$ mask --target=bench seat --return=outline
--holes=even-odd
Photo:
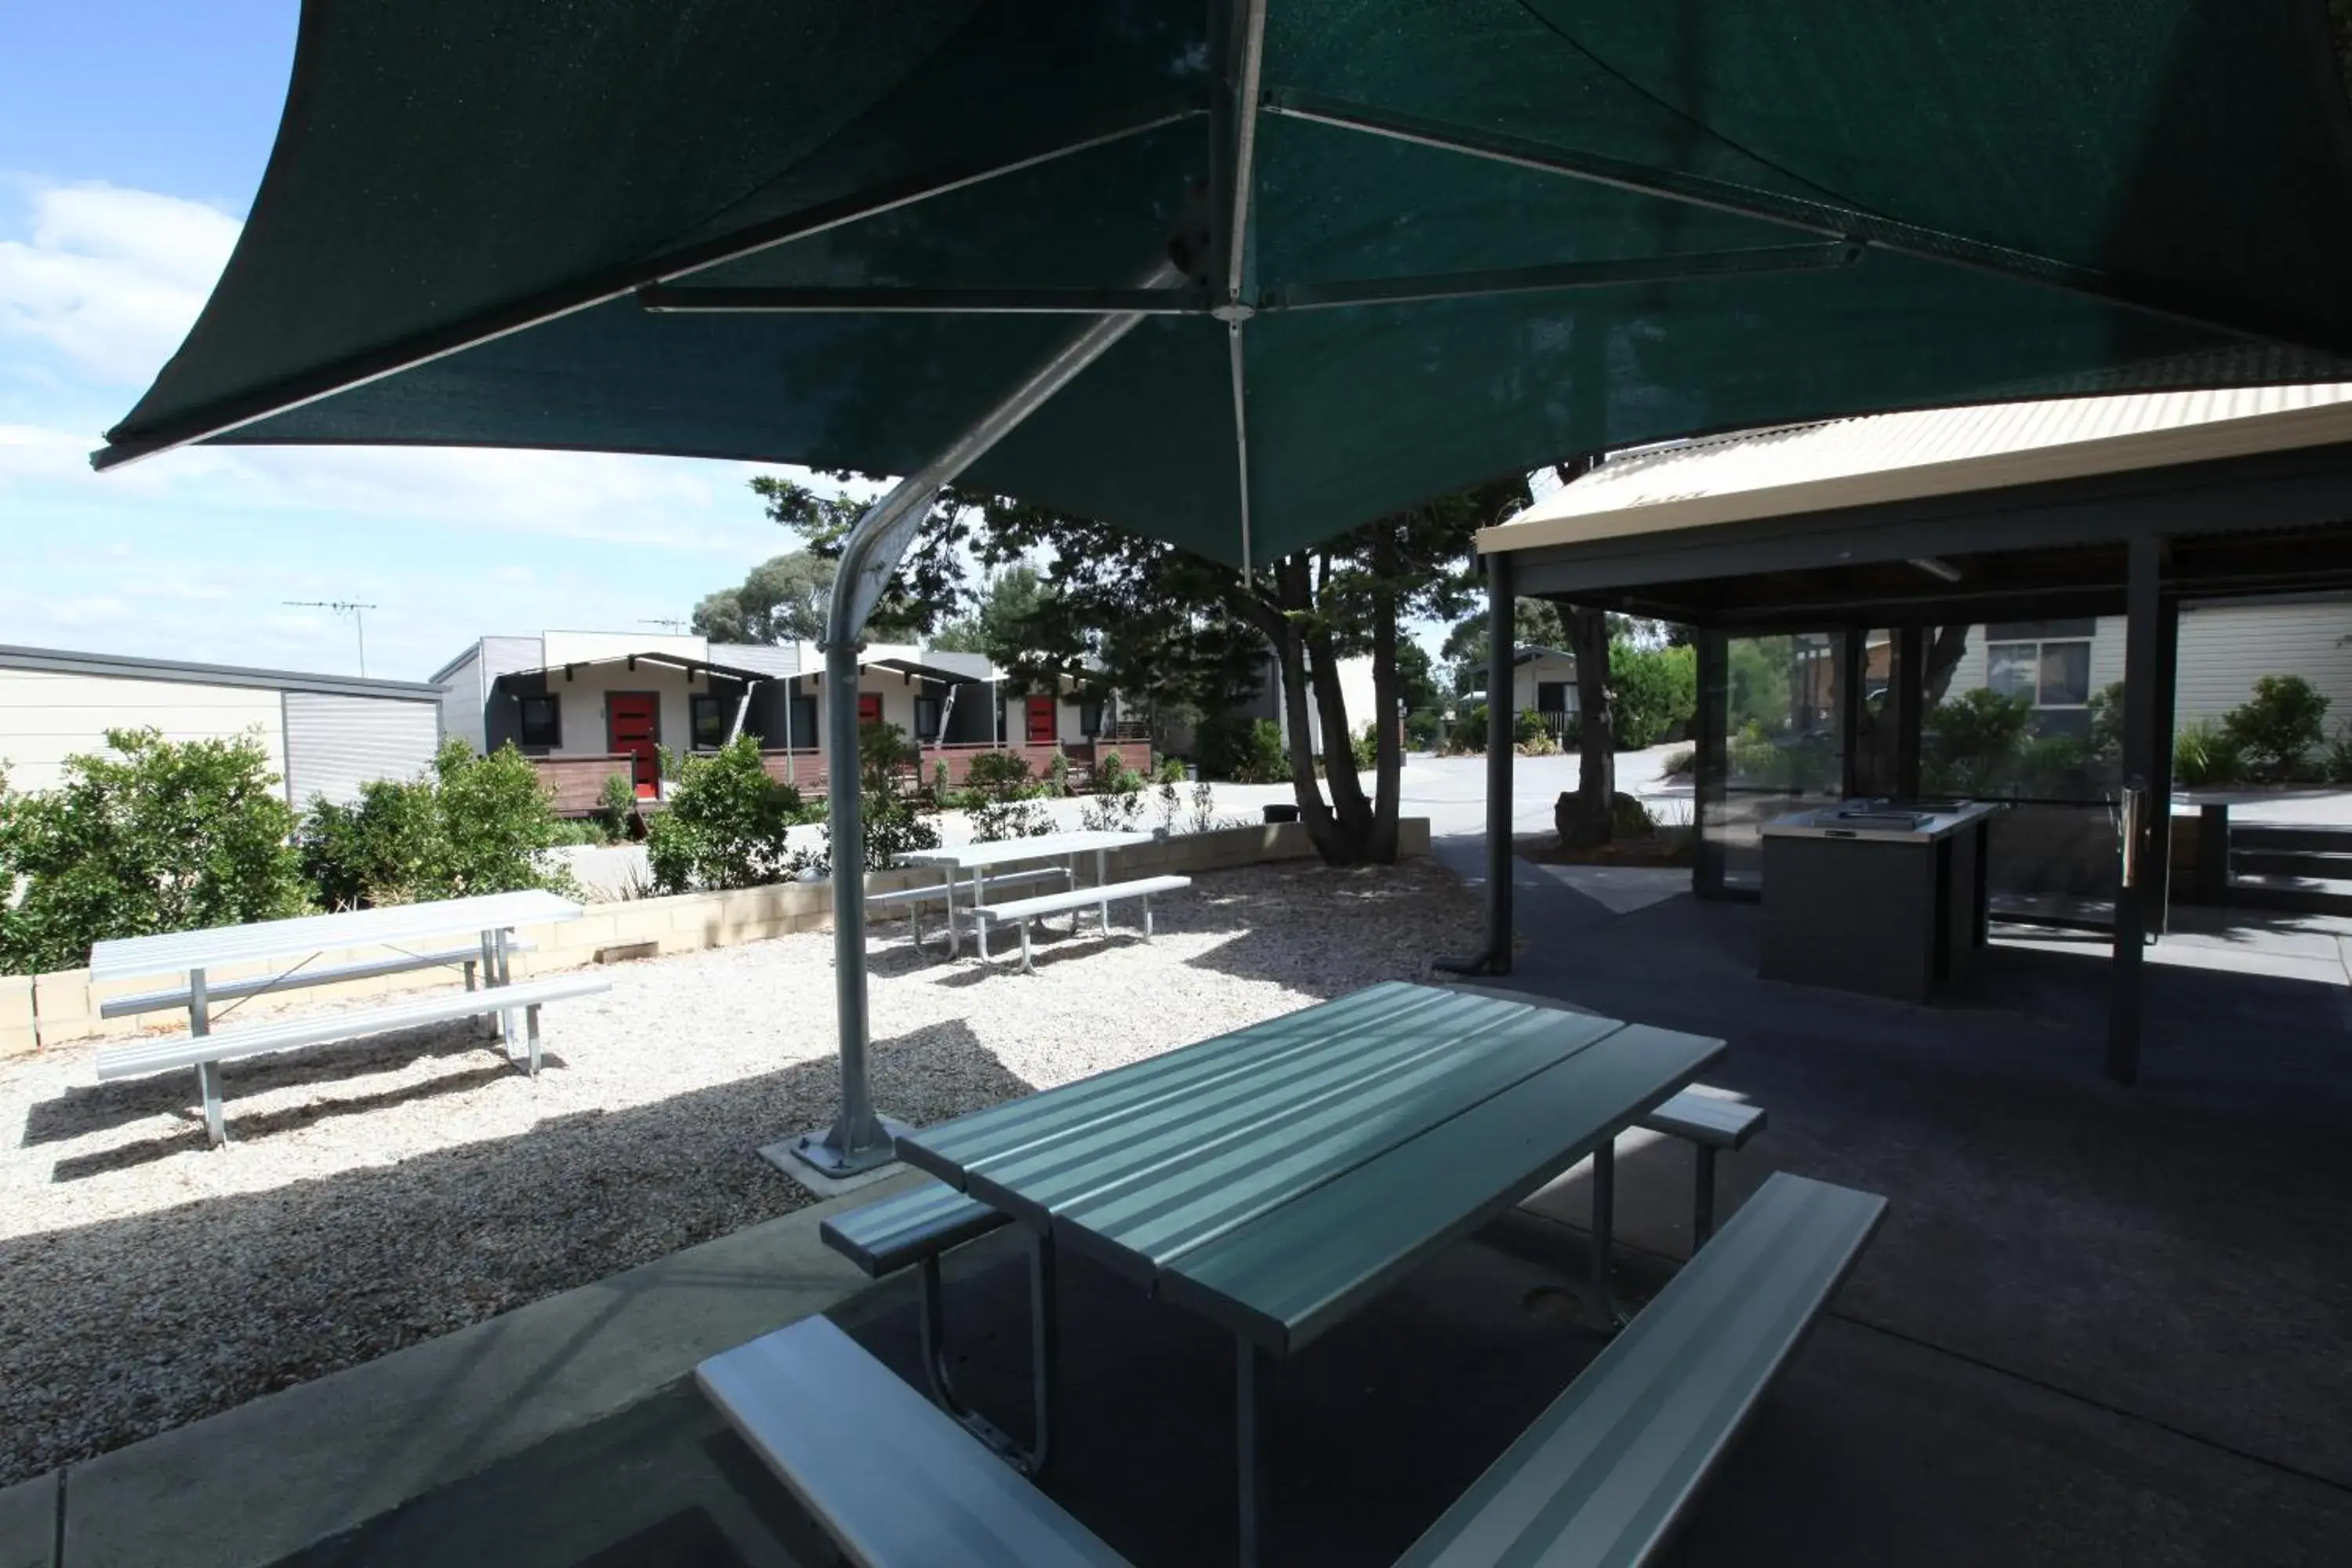
[[[1884,1214],[1884,1198],[1783,1173],[1772,1178],[1399,1562],[1398,1568],[1489,1568],[1501,1562],[1623,1568],[1646,1562],[1658,1551],[1837,1288]]]
[[[909,928],[909,940],[919,948],[921,942],[921,911],[925,905],[946,901],[970,885],[960,877],[955,880],[922,884],[866,896],[868,909],[907,908]],[[980,884],[982,898],[992,889],[1047,880],[1068,881],[1071,876],[1066,868],[1050,868],[1013,871],[988,877]]]
[[[1646,1130],[1682,1139],[1693,1144],[1695,1159],[1695,1190],[1691,1247],[1694,1253],[1710,1238],[1714,1225],[1717,1154],[1723,1150],[1738,1151],[1767,1125],[1764,1108],[1693,1085],[1641,1119],[1636,1123]]]
[[[992,1232],[1008,1221],[1004,1213],[933,1179],[908,1191],[825,1219],[820,1226],[821,1239],[867,1274],[878,1278]]]
[[[544,1004],[610,991],[610,980],[588,975],[562,975],[481,990],[447,993],[374,1006],[310,1016],[200,1035],[184,1032],[102,1049],[96,1058],[97,1077],[102,1081],[189,1067],[197,1068],[208,1128],[215,1145],[226,1142],[221,1117],[217,1064],[238,1058],[469,1017],[521,1011],[527,1016],[527,1068],[535,1076],[540,1059],[538,1008]]]
[[[695,1373],[699,1389],[859,1568],[1129,1568],[1124,1560],[989,1448],[824,1318],[814,1316],[704,1361]]]
[[[255,995],[408,973],[436,967],[462,967],[470,989],[482,954],[478,943],[424,952],[393,954],[385,957],[332,965],[304,967],[269,975],[207,983],[206,999],[210,1005]],[[190,988],[184,984],[174,988],[122,995],[102,1003],[100,1016],[109,1018],[155,1011],[187,1009],[193,1000]],[[508,953],[532,952],[534,943],[514,938],[505,944]]]
[[[1066,911],[1076,912],[1091,907],[1102,910],[1106,931],[1109,903],[1130,899],[1142,900],[1142,931],[1147,942],[1152,935],[1149,898],[1155,894],[1178,891],[1190,888],[1192,879],[1179,875],[1163,875],[1071,889],[1001,904],[975,906],[971,911],[984,933],[990,924],[1018,924],[1022,944],[1022,971],[1033,969],[1029,923],[1034,919]]]

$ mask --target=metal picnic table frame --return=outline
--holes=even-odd
[[[1263,1545],[1268,1477],[1267,1420],[1279,1363],[1446,1247],[1586,1158],[1593,1159],[1595,1310],[1613,1327],[1608,1279],[1614,1136],[1692,1081],[1725,1050],[1724,1042],[1465,991],[1389,982],[1210,1040],[898,1138],[900,1157],[1008,1215],[1029,1234],[1037,1433],[1027,1468],[1042,1466],[1051,1430],[1058,1331],[1053,1298],[1055,1248],[1065,1241],[1160,1298],[1208,1318],[1235,1336],[1239,1562],[1255,1568]],[[937,1360],[937,1291],[926,1292],[926,1360]],[[949,1412],[1003,1447],[985,1420],[944,1396]]]
[[[971,872],[971,908],[984,908],[984,874],[991,868],[1058,859],[1066,860],[1071,888],[1076,889],[1078,856],[1091,852],[1095,857],[1097,886],[1108,884],[1108,856],[1112,851],[1154,841],[1150,833],[1091,829],[950,846],[909,853],[903,858],[910,865],[940,867],[945,872],[948,954],[952,959],[960,950],[957,892],[961,873]],[[974,934],[981,958],[987,959],[985,921],[974,920]],[[1103,920],[1108,927],[1108,903],[1103,906]]]
[[[544,890],[528,889],[438,901],[376,908],[100,942],[92,946],[89,972],[93,983],[147,975],[181,974],[186,977],[190,1032],[201,1037],[213,1029],[211,972],[226,965],[299,960],[293,966],[254,987],[239,986],[239,1000],[352,977],[329,969],[306,977],[306,966],[320,953],[343,949],[383,946],[477,934],[485,990],[510,984],[514,931],[520,927],[580,919],[582,905]],[[505,1038],[513,1038],[516,1020],[503,1012],[498,1016]],[[217,1072],[215,1068],[199,1068],[200,1079]]]

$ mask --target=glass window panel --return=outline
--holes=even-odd
[[[2091,645],[2088,641],[2048,642],[2041,645],[2039,702],[2044,706],[2082,706],[2089,700]]]
[[[1987,685],[1993,691],[2003,696],[2023,696],[2030,700],[2035,697],[2039,645],[2028,642],[1993,644],[1989,647]]]
[[[560,700],[557,696],[542,694],[522,696],[519,702],[519,743],[526,747],[556,747],[561,745]]]
[[[691,745],[702,749],[715,749],[725,744],[729,716],[726,701],[716,695],[696,694],[690,698]]]

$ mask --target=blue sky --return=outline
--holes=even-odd
[[[261,178],[286,87],[299,6],[289,0],[0,0],[0,642],[347,673],[358,668],[351,621],[289,600],[372,602],[365,624],[368,674],[421,679],[480,635],[568,627],[624,629],[688,614],[699,597],[790,545],[746,488],[752,466],[601,455],[414,449],[188,448],[98,476],[86,464],[103,430],[128,410],[179,342],[219,273]],[[1412,627],[1433,648],[1444,628]]]
[[[175,346],[216,276],[258,184],[286,89],[299,6],[291,0],[0,0],[0,642],[348,672],[357,668],[351,622],[283,600],[373,601],[366,626],[369,674],[421,679],[478,634],[580,626],[621,628],[688,613],[695,600],[791,542],[761,515],[743,465],[545,453],[190,449],[96,477],[85,458]]]

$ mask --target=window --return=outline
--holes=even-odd
[[[1103,730],[1103,704],[1099,701],[1082,701],[1080,705],[1079,726],[1081,734],[1088,738],[1099,737]]]
[[[941,700],[936,697],[918,696],[915,704],[916,738],[919,741],[937,742],[941,719]]]
[[[691,745],[697,749],[718,749],[727,742],[732,705],[729,699],[714,694],[694,694],[689,698]]]
[[[2074,708],[2086,706],[2090,693],[2090,641],[2086,639],[1994,642],[1988,646],[1988,687],[2004,696],[2025,696],[2040,708]]]
[[[562,745],[560,698],[553,694],[525,694],[519,698],[519,744],[526,748],[558,748]]]
[[[1572,705],[1570,695],[1570,683],[1566,681],[1538,681],[1536,708],[1538,712],[1549,714],[1564,714],[1571,710]]]

